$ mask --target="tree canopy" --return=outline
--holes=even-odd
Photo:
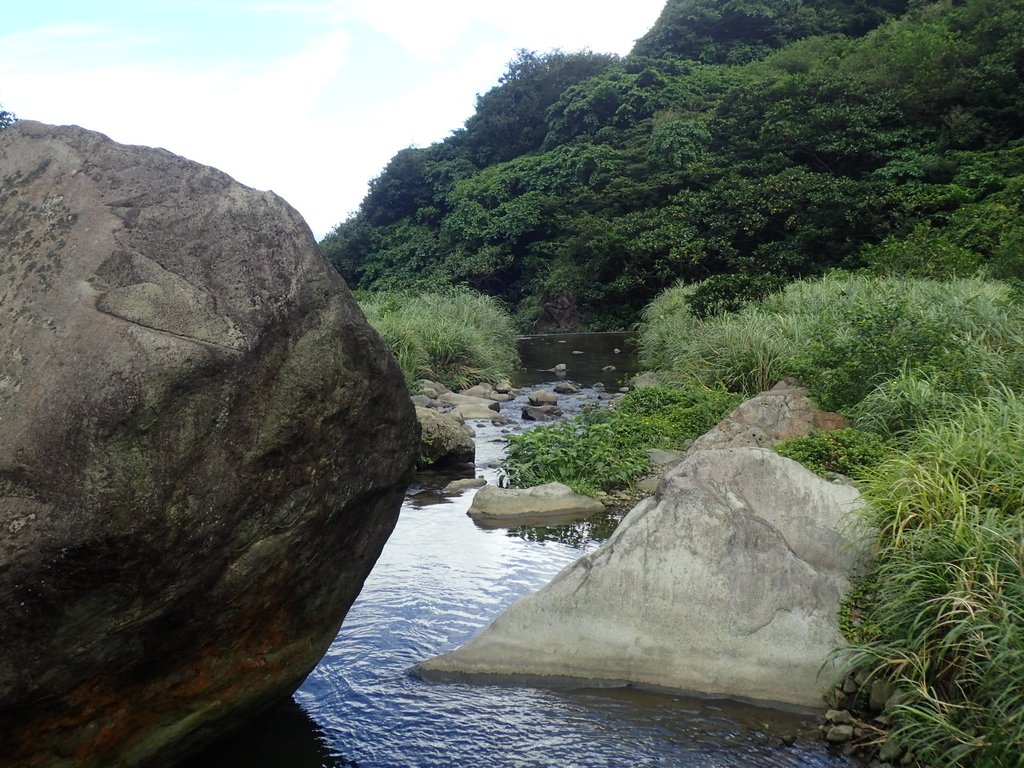
[[[710,308],[754,298],[792,278],[822,273],[832,267],[955,273],[985,265],[996,274],[1024,276],[1024,88],[1024,10],[1018,0],[856,0],[670,0],[656,24],[625,58],[589,53],[520,53],[498,85],[478,99],[476,114],[443,142],[399,151],[375,181],[356,214],[336,227],[321,245],[353,287],[414,289],[462,284],[501,298],[514,308],[523,329],[562,327],[581,318],[591,328],[624,327],[655,294],[677,281],[704,282]]]

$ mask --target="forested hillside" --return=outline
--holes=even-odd
[[[699,312],[711,313],[734,306],[793,279],[840,267],[933,276],[970,273],[984,263],[995,277],[1024,277],[1024,4],[1018,0],[670,0],[655,25],[626,58],[590,53],[522,53],[496,87],[479,98],[475,115],[441,143],[399,151],[372,185],[357,214],[335,228],[322,246],[352,287],[366,289],[433,288],[460,282],[509,302],[524,330],[584,326],[596,329],[627,326],[655,295],[678,280],[702,283],[692,301]]]

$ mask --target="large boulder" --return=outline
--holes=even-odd
[[[0,749],[4,768],[122,766],[167,762],[291,693],[322,657],[393,527],[419,441],[415,417],[394,358],[364,319],[297,212],[272,193],[246,189],[221,172],[155,149],[123,146],[87,130],[23,122],[0,133],[0,479]]]
[[[848,420],[841,414],[823,411],[806,396],[807,390],[791,379],[783,379],[770,390],[759,394],[743,403],[711,430],[696,440],[690,448],[690,452],[718,448],[741,447],[768,447],[782,440],[805,435],[815,430],[832,430],[848,426]]]
[[[691,455],[661,482],[657,495],[632,509],[606,544],[564,569],[540,592],[517,601],[477,638],[453,652],[422,663],[420,673],[432,679],[486,680],[493,679],[597,681],[638,684],[797,705],[820,705],[823,688],[818,671],[832,650],[843,643],[837,625],[838,600],[848,587],[848,573],[862,555],[862,542],[846,532],[847,514],[859,503],[856,489],[824,481],[799,464],[760,447],[700,451]]]
[[[415,411],[421,430],[421,440],[418,458],[419,468],[433,467],[437,468],[475,462],[475,444],[471,436],[460,422],[448,415],[426,408],[416,406]],[[493,412],[488,410],[488,414],[495,416]]]

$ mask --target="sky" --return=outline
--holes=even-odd
[[[133,0],[37,0],[6,3],[0,21],[0,106],[20,118],[86,127],[124,143],[157,146],[222,170],[248,186],[275,191],[301,212],[319,240],[358,208],[370,182],[399,149],[442,141],[473,113],[476,96],[494,87],[519,49],[625,53],[653,25],[667,0],[433,0],[266,0]]]

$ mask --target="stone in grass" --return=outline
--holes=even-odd
[[[854,729],[852,725],[845,724],[832,726],[826,733],[826,739],[832,743],[844,743],[852,740],[854,736]]]

